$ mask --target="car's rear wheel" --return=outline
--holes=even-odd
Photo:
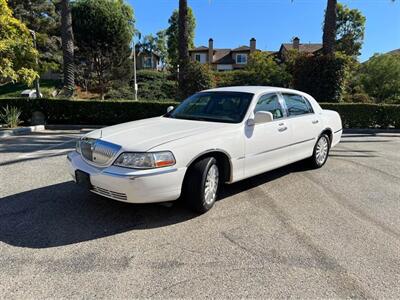
[[[310,157],[310,162],[313,168],[321,168],[326,162],[328,158],[330,147],[330,140],[328,136],[329,135],[323,134],[318,138],[316,145],[315,145],[312,157]]]
[[[184,200],[192,210],[200,213],[204,213],[212,208],[217,198],[220,182],[220,174],[217,161],[214,157],[206,157],[194,163],[188,170],[184,181],[183,192]]]

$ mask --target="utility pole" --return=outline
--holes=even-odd
[[[35,80],[36,98],[41,98],[40,89],[39,81],[39,77],[38,76]],[[34,48],[37,50],[36,35],[35,31],[33,30],[29,30],[30,33],[33,39]],[[36,56],[36,64],[39,69],[39,65],[38,56]]]
[[[136,50],[135,39],[135,35],[133,38],[133,51],[132,49],[133,55],[134,73],[134,100],[137,101],[138,101],[138,93],[137,76],[136,59]]]

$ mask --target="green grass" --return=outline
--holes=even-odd
[[[27,85],[19,83],[15,84],[10,83],[0,86],[0,98],[9,98],[20,97],[21,92],[24,90],[28,89],[32,89],[35,87],[28,87]],[[51,97],[51,93],[58,87],[60,86],[60,81],[54,80],[41,80],[40,83],[40,90],[44,97],[49,98],[47,97]]]

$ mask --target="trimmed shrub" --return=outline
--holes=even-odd
[[[236,70],[236,71],[214,72],[215,83],[217,87],[241,86],[243,86],[254,85],[249,80],[250,77],[252,72],[247,71],[243,70]]]
[[[162,72],[150,70],[140,70],[137,72],[138,92],[138,98],[142,100],[155,100],[172,99],[176,99],[177,95],[177,81],[173,79],[172,75],[167,72]],[[134,84],[135,83],[131,82],[132,94],[134,89]]]
[[[300,90],[309,94],[319,101],[330,99],[330,102],[339,102],[344,91],[350,63],[350,59],[346,56],[337,53],[335,56],[299,56],[296,60],[293,67],[293,85],[295,89]]]
[[[134,98],[134,88],[132,87],[128,84],[118,84],[120,85],[112,86],[112,87],[107,93],[105,97],[105,99],[122,99],[133,100]]]
[[[44,113],[48,124],[75,124],[110,125],[135,120],[162,115],[165,113],[168,106],[175,106],[179,103],[170,101],[143,101],[137,102],[129,100],[109,100],[105,101],[97,100],[69,100],[47,99],[0,99],[0,110],[7,106],[12,106],[17,108],[22,111],[21,118],[28,125],[33,111],[40,111]],[[389,105],[367,104],[357,103],[353,104],[345,103],[321,103],[322,108],[337,111],[341,116],[344,128],[400,128],[400,105]]]
[[[213,88],[215,84],[213,73],[210,69],[208,65],[203,65],[196,61],[190,62],[183,68],[179,71],[182,72],[183,79],[184,83],[184,86],[180,87],[178,93],[179,91],[179,99],[183,100],[188,97],[197,92],[208,89]]]
[[[245,69],[232,71],[220,72],[214,72],[215,79],[217,87],[234,86],[250,86],[248,85],[257,86],[257,85],[264,86],[273,86],[288,87],[291,80],[291,76],[286,69],[286,66],[282,64],[278,64],[270,54],[265,52],[256,52],[250,55],[249,63]]]
[[[284,64],[278,64],[270,53],[258,51],[251,54],[249,58],[249,62],[245,69],[248,73],[248,80],[249,84],[253,85],[266,86],[273,86],[288,87],[291,80],[291,76],[289,74],[286,70]]]

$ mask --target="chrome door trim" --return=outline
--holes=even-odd
[[[298,142],[294,143],[279,147],[272,149],[271,149],[264,151],[249,155],[250,156],[255,156],[278,150],[293,146],[307,142],[317,139],[315,138],[311,138]]]

